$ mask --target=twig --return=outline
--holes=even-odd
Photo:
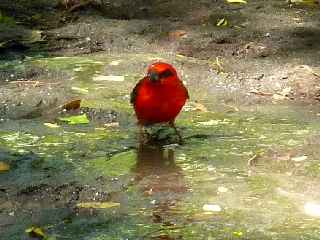
[[[263,96],[272,96],[275,94],[267,92],[263,92],[255,90],[251,90],[253,91],[249,91],[249,93],[258,95]]]
[[[313,75],[319,78],[320,78],[320,74],[316,73],[317,72],[312,72]]]
[[[259,157],[259,154],[256,154],[250,158],[247,163],[249,165],[247,166],[252,166],[256,165],[258,157]]]
[[[18,80],[14,81],[10,81],[10,83],[15,84],[21,85],[24,84],[30,84],[34,86],[34,87],[38,86],[42,86],[47,84],[48,85],[58,85],[62,83],[58,82],[53,82],[49,83],[43,82],[36,80],[32,81],[34,80]]]
[[[168,229],[162,228],[158,229],[157,229],[147,233],[144,235],[143,234],[143,239],[147,237],[148,236],[152,235],[156,233],[160,233],[159,232],[167,230]],[[171,229],[169,230],[173,230],[182,229],[186,227],[184,226],[174,226],[169,228]]]
[[[6,223],[4,224],[0,224],[0,227],[7,227],[15,224],[11,223]]]
[[[68,8],[68,12],[72,12],[77,9],[81,7],[83,7],[90,4],[91,2],[92,4],[92,0],[90,0],[86,1],[82,2],[84,1],[79,1],[81,2],[77,4],[72,6],[69,10]]]

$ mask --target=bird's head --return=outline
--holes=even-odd
[[[148,67],[148,69],[147,76],[153,84],[154,83],[160,83],[164,81],[164,80],[175,79],[176,79],[177,75],[177,73],[174,67],[171,65],[167,63],[161,62],[157,62],[152,64]]]

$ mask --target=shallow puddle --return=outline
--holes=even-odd
[[[139,75],[128,73],[119,59],[98,57],[92,58],[72,58],[32,59],[29,63],[43,64],[48,69],[52,68],[71,72],[68,86],[83,99],[82,106],[102,112],[113,110],[119,115],[105,125],[104,119],[90,118],[89,124],[70,125],[50,119],[50,124],[45,116],[34,119],[1,120],[0,125],[0,161],[10,167],[0,170],[0,233],[2,239],[29,239],[28,234],[24,231],[32,226],[38,226],[44,231],[47,239],[254,239],[319,239],[320,192],[317,186],[320,174],[318,134],[320,127],[316,109],[290,105],[251,106],[242,111],[209,112],[193,110],[191,103],[180,116],[177,122],[184,139],[184,145],[177,145],[174,133],[164,126],[147,130],[157,139],[148,144],[139,143],[134,119],[128,96],[130,90]]]

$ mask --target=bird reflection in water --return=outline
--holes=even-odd
[[[169,147],[153,144],[153,145],[140,144],[137,150],[137,162],[134,168],[132,169],[135,175],[136,184],[137,184],[144,195],[150,198],[152,217],[153,222],[156,223],[161,224],[162,228],[175,228],[180,212],[177,206],[178,202],[183,199],[188,192],[188,188],[183,174],[183,170],[175,163],[175,155],[174,148],[169,146]],[[166,239],[171,239],[168,235]]]

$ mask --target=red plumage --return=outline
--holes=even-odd
[[[131,102],[134,106],[137,119],[139,124],[144,125],[148,125],[158,123],[168,122],[174,126],[174,120],[181,110],[189,96],[186,88],[183,83],[179,78],[176,71],[172,65],[162,62],[157,62],[149,65],[147,75],[137,83],[131,94]]]

